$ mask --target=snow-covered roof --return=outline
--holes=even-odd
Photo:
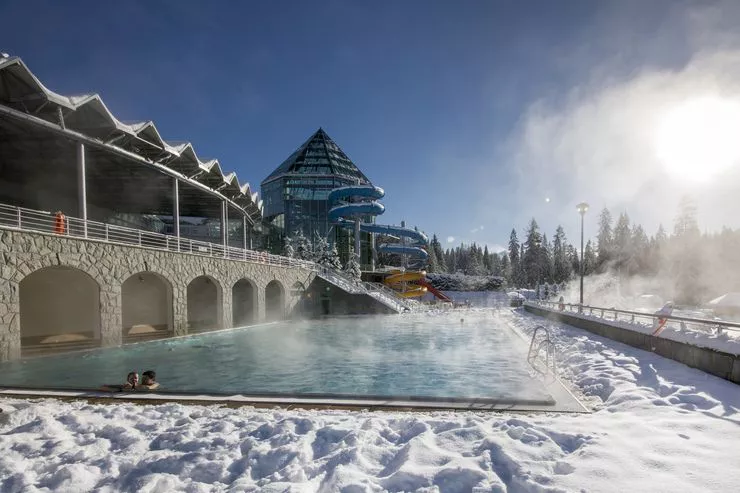
[[[241,208],[253,221],[262,218],[263,204],[258,195],[248,183],[240,183],[234,172],[225,173],[217,159],[200,159],[190,142],[174,143],[165,141],[152,121],[131,122],[125,123],[116,118],[107,107],[100,96],[94,93],[70,96],[60,95],[46,88],[19,57],[13,57],[4,55],[0,57],[0,104],[76,132],[101,142],[135,154],[152,163],[162,165],[204,185],[215,194],[225,197]]]

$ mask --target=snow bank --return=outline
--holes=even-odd
[[[239,409],[210,406],[108,404],[0,399],[0,406],[9,413],[0,423],[0,489],[4,492],[37,491],[291,491],[353,492],[392,491],[451,492],[484,491],[505,492],[620,491],[737,491],[740,487],[740,412],[739,387],[676,363],[564,325],[552,325],[551,332],[559,350],[562,374],[596,409],[591,415],[450,413],[404,413]],[[525,336],[544,320],[533,316],[504,312],[499,315]]]

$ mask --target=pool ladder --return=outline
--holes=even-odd
[[[534,330],[527,355],[527,361],[532,368],[546,378],[551,379],[555,379],[557,375],[556,364],[556,350],[548,329],[539,324]]]

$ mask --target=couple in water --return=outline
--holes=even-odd
[[[140,383],[138,372],[130,372],[127,376],[125,385],[105,385],[102,390],[111,391],[120,391],[155,390],[159,387],[159,383],[156,380],[156,374],[153,370],[149,370],[142,373],[142,378]]]

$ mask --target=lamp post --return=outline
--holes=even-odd
[[[583,297],[584,275],[584,216],[590,206],[585,202],[577,204],[577,209],[581,216],[581,251],[580,274],[580,294],[579,313],[582,312],[583,306]]]

